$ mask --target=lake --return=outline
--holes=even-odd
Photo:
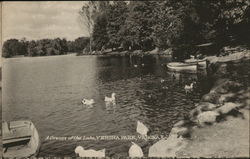
[[[60,137],[81,136],[91,137],[100,136],[108,136],[139,135],[136,131],[136,124],[137,120],[143,122],[150,130],[149,135],[160,135],[167,136],[173,125],[175,123],[181,119],[193,108],[195,104],[207,90],[204,86],[208,86],[205,79],[197,79],[197,75],[183,74],[174,74],[167,71],[166,67],[160,65],[170,61],[169,57],[156,56],[132,57],[104,56],[77,56],[68,55],[64,56],[11,58],[3,60],[3,120],[18,120],[27,119],[32,121],[38,129],[41,140],[41,146],[39,156],[75,156],[74,151],[75,147],[80,145],[87,149],[91,148],[97,150],[106,148],[106,156],[111,157],[127,157],[129,148],[131,145],[131,140],[117,140],[113,139],[103,140],[46,140],[48,136]],[[141,146],[146,155],[150,146],[159,140],[155,139],[147,141],[142,139],[133,142],[135,142]],[[185,84],[190,84],[193,79],[198,80],[197,88],[190,94],[185,94],[184,88]],[[104,101],[104,96],[111,96],[112,91],[116,93],[116,105],[106,105]],[[81,102],[82,98],[94,99],[96,103],[92,108],[84,106]],[[161,83],[162,78],[166,81]]]

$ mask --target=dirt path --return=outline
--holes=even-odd
[[[241,111],[244,115],[244,119],[240,117],[234,118],[236,117],[228,116],[225,122],[215,123],[214,125],[203,128],[197,128],[193,131],[191,139],[188,142],[187,146],[183,149],[177,152],[177,157],[249,157],[249,109],[242,109]]]

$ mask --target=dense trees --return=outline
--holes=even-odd
[[[244,41],[249,43],[249,36],[246,34],[250,32],[249,26],[250,2],[249,0],[233,0],[221,1],[217,0],[213,1],[201,0],[187,0],[183,1],[179,0],[168,0],[164,1],[131,1],[128,3],[116,1],[107,3],[103,5],[106,9],[96,11],[93,16],[93,40],[92,47],[96,50],[100,50],[103,48],[113,48],[123,47],[124,50],[133,49],[150,50],[156,47],[160,49],[164,49],[171,48],[185,56],[194,52],[195,45],[208,42],[213,42],[220,46],[225,45],[233,39],[237,41]],[[100,5],[101,1],[96,1],[95,4]]]
[[[4,57],[8,57],[20,55],[24,55],[27,51],[26,43],[23,41],[19,41],[16,39],[9,39],[11,40],[7,40],[3,45],[2,56]]]
[[[5,42],[3,48],[3,57],[9,57],[17,55],[34,56],[42,56],[64,54],[67,52],[82,52],[89,53],[106,49],[141,50],[146,51],[158,48],[157,50],[164,50],[170,48],[174,51],[174,55],[181,57],[185,57],[194,53],[197,45],[203,43],[212,42],[218,49],[226,45],[232,45],[245,44],[250,45],[250,0],[229,0],[225,1],[215,0],[211,1],[205,0],[166,0],[164,1],[87,1],[79,12],[80,19],[84,29],[87,29],[89,33],[89,38],[82,37],[72,41],[66,41],[66,39],[46,39],[35,41],[31,41],[12,39]]]
[[[25,39],[20,40],[16,39],[11,39],[4,42],[3,47],[3,52],[2,56],[7,58],[9,57],[21,55],[28,56],[42,56],[61,55],[66,54],[69,52],[82,52],[85,47],[89,44],[89,38],[85,37],[80,37],[73,41],[68,41],[65,39],[55,38],[57,39],[43,39],[35,41],[34,40],[30,41],[26,41]]]
[[[126,3],[123,1],[114,1],[112,5],[110,5],[107,11],[107,18],[105,19],[108,19],[107,24],[107,30],[108,40],[107,47],[112,49],[115,48],[119,47],[122,42],[122,31],[121,29],[124,25],[127,15],[128,10],[127,7]]]

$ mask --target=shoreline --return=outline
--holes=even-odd
[[[234,78],[238,75],[238,69],[240,69],[249,66],[250,60],[250,54],[248,50],[246,53],[237,53],[234,55],[222,57],[212,57],[206,58],[209,60],[210,64],[208,68],[213,79],[215,79],[214,83],[209,93],[204,95],[201,99],[199,103],[196,104],[196,108],[190,111],[188,116],[174,125],[169,135],[166,139],[161,139],[150,147],[148,157],[225,157],[249,157],[249,109],[250,102],[249,98],[250,90],[248,83],[244,85],[244,84]]]
[[[135,56],[152,55],[164,55],[171,56],[172,54],[172,50],[170,47],[169,49],[158,51],[160,50],[156,49],[150,51],[134,50],[128,51],[130,50],[120,51],[103,51],[105,52],[98,51],[90,53],[85,54],[81,53],[77,53],[76,57],[77,56],[78,56],[95,55],[110,56],[114,55],[112,56],[130,56],[128,55]]]

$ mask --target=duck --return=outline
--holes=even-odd
[[[147,134],[149,130],[142,122],[138,121],[137,122],[137,130],[136,128],[137,133],[138,133],[142,135],[147,135]]]
[[[166,80],[162,79],[159,81],[162,83],[166,82]]]
[[[129,152],[129,157],[134,158],[140,158],[144,156],[143,153],[143,152],[140,146],[134,143],[135,142],[130,142],[132,143],[132,145],[129,149],[129,150],[128,154]]]
[[[84,99],[86,98],[82,99],[82,104],[87,105],[93,105],[95,103],[94,100],[95,99]]]
[[[192,91],[193,89],[193,85],[194,87],[195,82],[193,82],[189,85],[185,85],[184,90],[185,88],[185,92],[187,95],[187,93]]]
[[[168,90],[168,87],[167,86],[163,86],[162,89],[167,90]]]
[[[81,146],[77,146],[75,149],[75,153],[78,154],[85,149]]]
[[[115,102],[115,95],[117,94],[113,93],[112,92],[111,97],[106,97],[106,95],[104,101],[107,102]]]
[[[133,66],[136,68],[139,66],[135,64]]]
[[[81,146],[77,146],[75,150],[75,153],[79,155],[79,157],[105,157],[105,149],[99,150],[98,151],[96,150],[90,149],[86,150]]]
[[[143,67],[146,65],[143,63],[140,65]]]

